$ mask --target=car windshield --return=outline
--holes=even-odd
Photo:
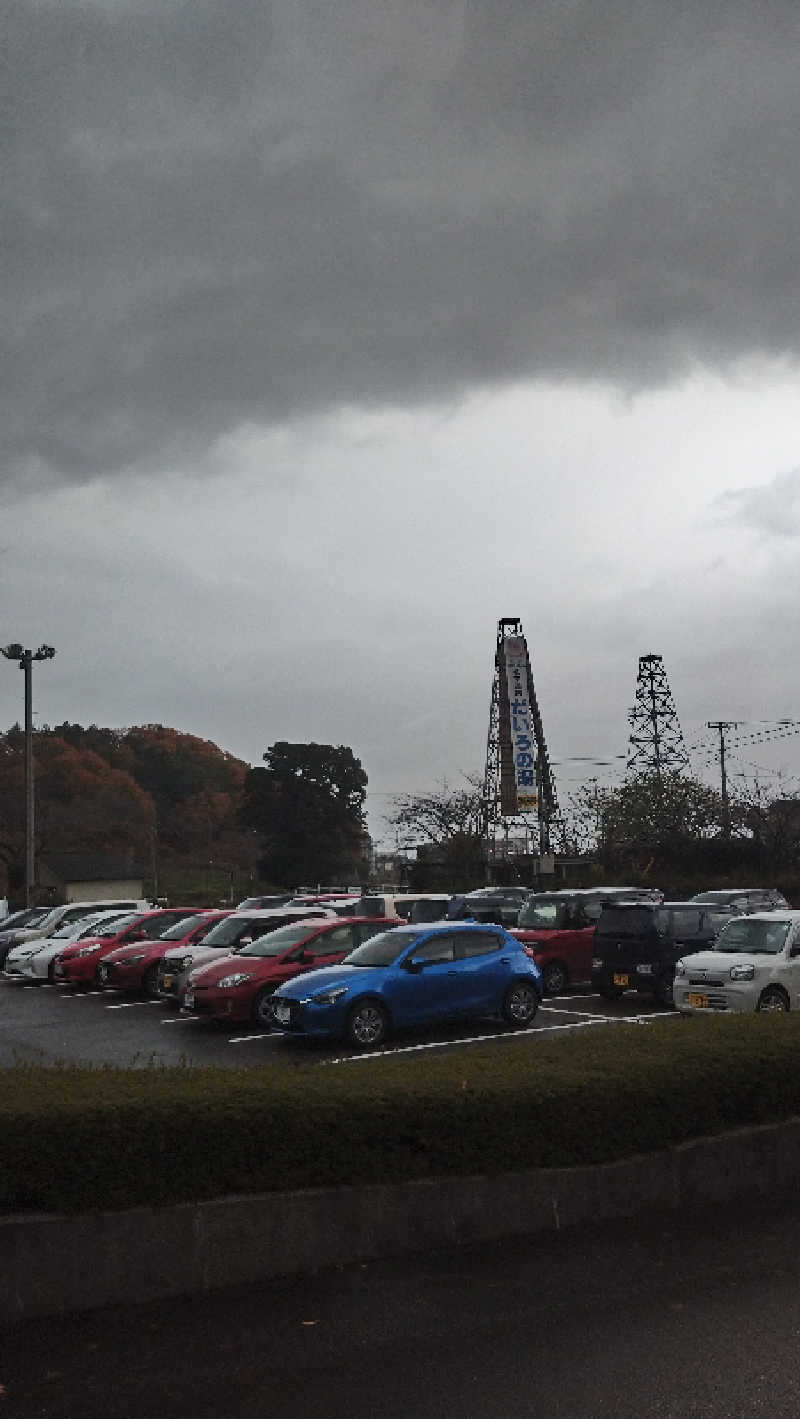
[[[721,906],[734,906],[742,910],[746,910],[748,905],[748,898],[741,893],[733,891],[711,891],[694,896],[691,901],[702,904]]]
[[[401,934],[394,929],[379,933],[344,957],[344,964],[360,967],[379,967],[392,964],[416,939],[413,934],[404,929]]]
[[[257,940],[247,944],[238,949],[236,954],[241,956],[256,957],[277,956],[306,939],[312,934],[312,929],[306,923],[302,927],[293,925],[285,926],[261,937]]]
[[[129,915],[113,918],[89,930],[86,934],[91,936],[104,937],[114,936],[129,926],[134,924],[138,919],[138,915],[134,913]]]
[[[60,939],[75,936],[82,925],[88,931],[91,927],[93,923],[97,924],[98,919],[97,915],[89,918],[83,923],[76,923],[73,921],[64,921],[52,934],[52,939]]]
[[[539,897],[530,899],[521,909],[518,922],[520,928],[556,929],[563,924],[565,909],[565,901],[559,899]]]
[[[596,932],[601,935],[612,935],[618,937],[631,937],[649,933],[653,928],[655,915],[653,911],[640,907],[606,906],[602,911],[597,923]]]
[[[754,954],[778,954],[784,946],[791,923],[780,919],[769,921],[754,919],[750,916],[731,920],[717,939],[716,948],[720,952]]]
[[[204,939],[203,944],[207,946],[232,946],[242,936],[264,927],[265,919],[261,918],[250,919],[239,916],[232,916],[223,919],[210,929]]]
[[[192,928],[198,924],[198,917],[195,915],[180,920],[169,927],[169,929],[161,933],[160,940],[181,940]]]

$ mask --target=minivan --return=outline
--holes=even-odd
[[[659,905],[643,903],[613,903],[603,907],[595,928],[591,981],[604,1000],[618,999],[625,990],[632,989],[650,996],[662,1005],[672,1005],[676,961],[683,955],[712,948],[722,923],[719,914],[698,903],[690,902],[664,902]]]

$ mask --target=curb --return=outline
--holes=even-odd
[[[665,1151],[600,1165],[449,1179],[236,1196],[195,1203],[73,1215],[24,1214],[0,1219],[0,1326],[36,1317],[208,1292],[277,1277],[450,1246],[539,1233],[655,1211],[694,1208],[744,1197],[770,1197],[795,1186],[800,1169],[800,1118],[776,1124],[761,1125],[687,1143]]]

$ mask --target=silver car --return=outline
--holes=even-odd
[[[800,1009],[800,911],[777,910],[740,916],[729,921],[717,939],[715,949],[698,952],[683,957],[676,963],[674,985],[674,1004],[683,1014],[701,1014],[710,1012],[790,1011]]]

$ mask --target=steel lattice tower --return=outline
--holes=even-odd
[[[639,658],[635,705],[628,713],[630,728],[627,768],[628,773],[654,774],[659,780],[662,773],[688,772],[689,762],[680,724],[661,656],[650,654]]]
[[[521,621],[517,618],[503,618],[498,623],[483,790],[484,834],[487,845],[491,843],[500,827],[507,829],[513,819],[528,832],[531,827],[529,817],[518,808],[515,781],[510,708],[505,666],[506,641],[512,638],[524,641]],[[525,646],[525,684],[535,745],[535,779],[537,796],[538,846],[541,856],[551,852],[552,827],[560,815],[554,782],[528,654]]]

